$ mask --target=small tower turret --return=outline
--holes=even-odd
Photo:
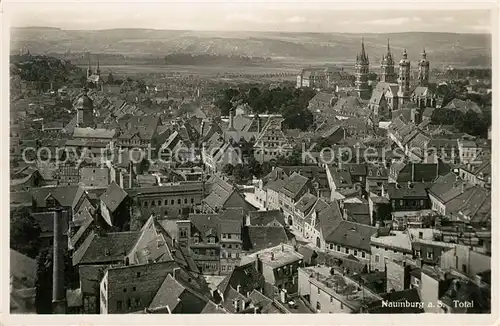
[[[430,64],[428,60],[427,59],[427,55],[424,47],[422,54],[421,52],[421,59],[419,63],[419,67],[418,76],[419,85],[424,86],[428,86],[429,80],[429,74]]]
[[[396,75],[394,67],[394,62],[390,48],[389,40],[388,38],[387,48],[387,52],[385,56],[383,57],[384,59],[381,64],[381,72],[380,81],[390,83],[395,83],[397,78],[396,79]]]
[[[368,77],[369,71],[369,60],[365,50],[364,44],[364,40],[362,38],[361,48],[361,52],[357,55],[355,69],[355,78],[356,76],[355,85],[355,89],[357,93],[360,98],[365,99],[369,97]]]
[[[404,50],[402,58],[399,63],[399,73],[398,82],[399,90],[398,88],[399,107],[400,107],[409,100],[410,94],[410,74],[411,64],[408,58],[406,48]]]

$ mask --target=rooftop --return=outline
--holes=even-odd
[[[324,291],[351,308],[351,309],[356,310],[360,308],[363,303],[372,302],[381,298],[368,289],[358,284],[353,280],[338,273],[330,274],[331,268],[326,266],[314,266],[312,267],[303,268],[299,270],[305,272],[310,278],[310,282],[322,289]]]
[[[271,267],[275,268],[287,265],[296,261],[302,260],[304,258],[301,254],[294,250],[293,246],[282,244],[277,246],[265,249],[244,257],[240,260],[240,266],[245,265],[254,261],[258,258],[262,263]]]
[[[391,231],[389,235],[383,236],[372,235],[371,240],[372,245],[376,244],[388,247],[394,247],[403,249],[407,250],[411,252],[412,248],[409,234],[407,232],[399,231]]]

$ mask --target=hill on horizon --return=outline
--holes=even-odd
[[[372,64],[377,65],[386,51],[388,37],[394,57],[399,60],[403,49],[407,49],[410,60],[414,62],[420,59],[420,54],[425,47],[430,63],[458,65],[491,66],[492,48],[490,34],[469,34],[430,32],[411,32],[359,34],[345,33],[318,33],[215,31],[193,31],[142,29],[74,30],[66,30],[49,27],[24,27],[11,29],[11,53],[19,53],[19,49],[26,48],[33,53],[49,53],[84,52],[114,54],[120,54],[130,56],[163,56],[170,53],[237,55],[253,57],[321,59],[327,59],[331,61],[348,62],[354,61],[360,49],[361,38],[363,37],[368,55]]]

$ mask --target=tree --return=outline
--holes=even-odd
[[[247,165],[239,164],[237,164],[234,168],[233,173],[234,179],[235,177],[235,182],[239,184],[243,184],[252,178],[251,177],[250,172]]]
[[[227,164],[223,167],[222,172],[227,175],[232,175],[234,170],[234,169],[233,165],[229,164]]]
[[[52,258],[50,253],[48,249],[43,249],[38,255],[36,259],[36,267],[37,265],[36,274],[37,276],[35,286],[35,302],[36,310],[38,314],[52,314],[52,298],[51,294],[52,290]]]
[[[27,208],[23,207],[24,208],[15,209],[11,210],[10,221],[10,247],[29,257],[34,258],[39,254],[41,228],[39,224],[31,214]]]

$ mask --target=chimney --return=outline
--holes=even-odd
[[[62,208],[57,208],[54,214],[53,229],[54,227],[54,241],[53,248],[54,252],[53,257],[53,285],[52,298],[53,314],[65,314],[66,310],[66,292],[64,284],[64,252],[63,229],[63,215],[67,215],[65,211],[64,214]]]
[[[178,279],[177,278],[179,275],[180,269],[179,267],[175,267],[173,270],[172,275],[174,279]]]
[[[280,299],[281,303],[286,304],[286,297],[287,291],[286,289],[282,289],[280,292]]]
[[[238,284],[237,286],[237,290],[236,290],[239,294],[241,291],[241,285]]]
[[[282,252],[284,252],[285,251],[284,244],[281,245]]]
[[[244,311],[245,309],[245,301],[244,299],[240,299],[239,301],[240,305],[240,311]]]

